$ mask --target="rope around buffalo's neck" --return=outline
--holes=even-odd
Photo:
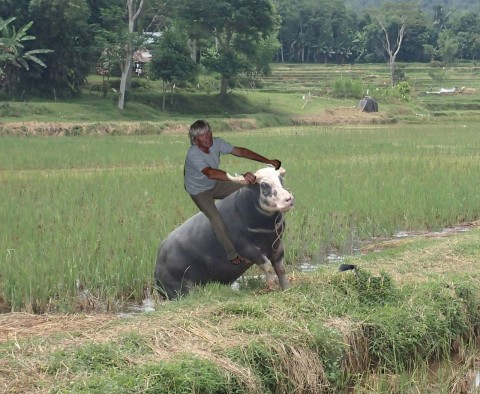
[[[281,237],[285,228],[283,213],[279,211],[275,219],[274,226],[274,231],[276,235],[276,237],[272,244],[272,250],[276,252],[277,250],[278,252],[278,248],[275,248],[275,244],[277,241],[281,242]],[[280,220],[280,222],[277,221]]]

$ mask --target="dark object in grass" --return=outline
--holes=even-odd
[[[358,270],[356,265],[350,264],[341,264],[339,267],[339,272],[341,272],[353,270],[358,280],[359,279],[360,279]]]
[[[355,270],[357,269],[356,265],[348,264],[341,264],[338,270],[341,272],[351,270]]]
[[[375,99],[374,99],[370,97],[366,96],[361,100],[360,101],[358,106],[362,111],[363,112],[378,112],[378,104]]]

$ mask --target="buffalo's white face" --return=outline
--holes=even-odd
[[[283,168],[276,170],[272,167],[267,167],[259,170],[254,174],[256,177],[256,181],[260,186],[260,205],[261,209],[267,212],[286,212],[292,209],[294,205],[294,197],[289,191],[284,188],[282,178],[285,172]]]

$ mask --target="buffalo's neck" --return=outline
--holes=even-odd
[[[259,198],[259,188],[254,185],[240,189],[242,190],[237,191],[235,204],[237,209],[240,213],[250,232],[259,233],[278,233],[279,229],[283,229],[283,214],[280,212],[267,212],[260,207]]]

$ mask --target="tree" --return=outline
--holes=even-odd
[[[449,30],[445,30],[440,33],[438,41],[438,48],[439,53],[445,65],[451,62],[458,51],[459,47],[458,41]]]
[[[228,87],[233,84],[238,73],[244,69],[245,61],[254,61],[255,52],[254,48],[263,40],[268,39],[272,34],[276,33],[279,20],[274,6],[271,0],[204,0],[200,2],[192,0],[179,0],[179,15],[184,21],[189,30],[206,37],[213,37],[213,49],[206,63],[212,71],[220,73],[221,77],[220,95],[226,95]]]
[[[45,62],[50,66],[41,74],[32,72],[21,75],[21,84],[22,88],[37,95],[63,98],[80,95],[82,86],[91,70],[91,66],[95,59],[95,53],[92,49],[93,35],[92,27],[88,24],[90,13],[90,6],[87,0],[76,0],[73,5],[71,0],[30,0],[28,9],[30,18],[34,23],[32,27],[32,33],[37,39],[38,46],[51,49],[55,52],[46,55]]]
[[[478,49],[477,44],[478,37],[480,34],[480,14],[476,12],[466,12],[457,17],[452,18],[452,22],[450,24],[450,29],[455,37],[459,46],[458,49],[458,56],[462,59],[470,59],[474,60],[476,56],[476,52]]]
[[[258,78],[263,75],[268,75],[271,73],[271,69],[270,65],[275,55],[279,50],[280,44],[277,38],[273,36],[263,39],[255,48],[255,52],[253,55],[253,62],[247,62],[246,73],[249,79],[249,82],[252,88],[255,88]]]
[[[395,86],[395,68],[397,56],[401,48],[405,33],[408,26],[418,23],[419,11],[416,5],[412,3],[390,3],[384,5],[378,13],[375,13],[374,17],[380,27],[382,33],[380,36],[383,48],[386,52],[388,57],[388,64],[390,72],[391,87]]]
[[[135,23],[142,10],[144,0],[126,0],[126,4],[128,13],[128,36],[127,40],[124,44],[123,50],[123,57],[121,63],[121,73],[120,88],[118,106],[119,110],[124,108],[127,79],[131,76],[132,62],[133,54],[136,48],[134,46],[134,41]]]
[[[473,55],[472,58],[474,61],[480,57],[480,34],[476,34],[474,38],[474,40],[472,48]]]
[[[435,4],[433,7],[434,16],[433,17],[433,26],[440,31],[446,29],[449,22],[449,19],[451,15],[451,11],[449,11],[439,4]]]
[[[123,109],[125,104],[125,97],[131,75],[133,56],[134,52],[141,44],[141,42],[145,39],[135,32],[135,24],[140,15],[144,4],[143,0],[117,0],[112,2],[106,7],[101,8],[96,30],[95,41],[101,64],[101,68],[109,74],[116,66],[120,71],[120,83],[118,103],[117,105],[119,109]]]
[[[434,60],[435,56],[435,49],[433,45],[425,44],[423,45],[424,53],[428,58],[431,64]]]
[[[28,8],[30,0],[2,0],[0,3],[0,19],[7,19],[14,16],[17,25],[22,26],[26,24],[30,21],[28,13]]]
[[[178,82],[193,82],[197,75],[197,65],[190,55],[190,52],[186,44],[187,38],[182,34],[173,30],[168,30],[163,32],[157,45],[152,49],[152,59],[148,65],[148,74],[151,79],[161,79],[163,82],[163,95],[162,110],[165,111],[166,88],[169,84],[173,94],[173,85]]]
[[[0,19],[0,84],[3,91],[10,96],[15,93],[19,69],[31,70],[29,64],[31,62],[41,67],[46,68],[46,64],[36,55],[52,52],[51,50],[45,49],[35,49],[25,51],[24,44],[27,41],[35,40],[35,37],[26,33],[32,26],[33,22],[30,22],[23,26],[17,31],[13,26],[9,29],[9,25],[17,18],[13,17],[4,21]]]

